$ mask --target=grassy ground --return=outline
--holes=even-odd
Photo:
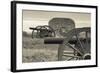
[[[23,63],[38,62],[44,62],[53,61],[57,61],[58,59],[58,49],[59,45],[55,44],[44,44],[44,39],[35,38],[33,39],[29,36],[23,36],[23,41],[22,56],[22,61]],[[69,49],[66,49],[66,51],[73,51],[68,47],[65,47]],[[63,61],[64,60],[65,60],[69,58],[70,57],[64,57]]]
[[[47,61],[45,62],[50,61],[57,61],[57,57],[58,45],[50,45],[52,44],[47,45],[43,44],[43,39],[35,39],[37,38],[32,39],[31,37],[23,37],[23,43],[22,56],[22,60],[24,63],[31,62],[43,62]]]

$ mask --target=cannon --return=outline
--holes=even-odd
[[[37,26],[36,28],[30,27],[29,29],[33,30],[32,31],[32,37],[33,39],[35,35],[33,34],[36,33],[36,37],[38,38],[51,37],[55,37],[55,33],[54,30],[49,26],[45,25],[43,26]],[[36,32],[35,33],[35,31],[36,31]]]
[[[91,55],[90,42],[91,42],[90,37],[90,28],[88,27],[84,27],[86,28],[77,28],[73,29],[64,35],[67,37],[63,38],[48,38],[44,39],[44,44],[59,44],[58,53],[58,61],[64,60],[63,59],[63,57],[70,57],[70,58],[66,60],[73,60],[71,59],[78,60],[84,60],[91,59]],[[70,49],[74,50],[70,52],[66,51],[66,47],[70,47]]]

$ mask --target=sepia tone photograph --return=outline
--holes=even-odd
[[[80,5],[64,4],[49,3],[35,2],[26,2],[12,1],[11,6],[11,68],[12,72],[34,71],[45,70],[63,69],[76,68],[93,67],[97,67],[97,6]]]
[[[74,61],[87,60],[91,60],[91,13],[77,12],[72,12],[54,11],[36,10],[24,10],[23,8],[22,13],[22,63],[47,62],[65,61]]]

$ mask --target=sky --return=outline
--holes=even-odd
[[[45,11],[41,11],[27,10],[23,10],[22,14],[23,16],[22,20],[23,22],[23,31],[27,31],[25,32],[29,33],[33,32],[28,28],[31,27],[35,27],[39,25],[48,25],[49,20],[51,20],[51,19],[56,17],[63,18],[72,18],[70,19],[74,20],[75,24],[75,28],[88,27],[92,26],[91,25],[91,14],[89,13],[83,13],[69,12],[57,12]]]

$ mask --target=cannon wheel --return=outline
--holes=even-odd
[[[56,36],[55,32],[53,28],[47,25],[42,26],[46,28],[46,29],[51,31],[52,35],[52,37],[55,37]],[[47,34],[48,34],[48,33],[47,32]]]
[[[38,26],[35,28],[40,29],[40,30],[37,31],[37,37],[41,37],[42,38],[46,36],[44,34],[48,34],[47,35],[51,32],[51,36],[49,37],[55,37],[55,33],[54,30],[49,26],[46,25],[42,26]],[[43,29],[44,29],[48,30],[43,34],[40,33],[42,32],[39,31]],[[50,31],[50,32],[49,33],[49,31]]]
[[[86,27],[88,28],[77,28],[73,29],[64,35],[67,37],[64,39],[63,44],[60,45],[58,49],[58,60],[63,60],[63,57],[67,57],[68,59],[66,60],[78,60],[82,59],[80,60],[86,59],[90,59],[91,57],[91,56],[90,52],[91,54],[90,49],[90,28]],[[67,52],[65,51],[66,47],[70,47],[73,51],[74,52]],[[84,34],[85,38],[83,39],[81,39],[79,35],[81,34],[79,33],[86,33]],[[72,39],[76,39],[75,43],[74,44],[70,44],[69,41]]]
[[[35,36],[38,37],[40,36],[38,36],[40,31],[38,30],[37,31],[37,32]],[[34,29],[32,32],[32,38],[34,38]],[[36,29],[39,29],[41,28],[41,26],[37,26]]]
[[[37,39],[39,37],[40,39],[40,30],[37,30],[37,37],[36,35]],[[37,26],[36,29],[41,29],[43,27],[41,26]]]

